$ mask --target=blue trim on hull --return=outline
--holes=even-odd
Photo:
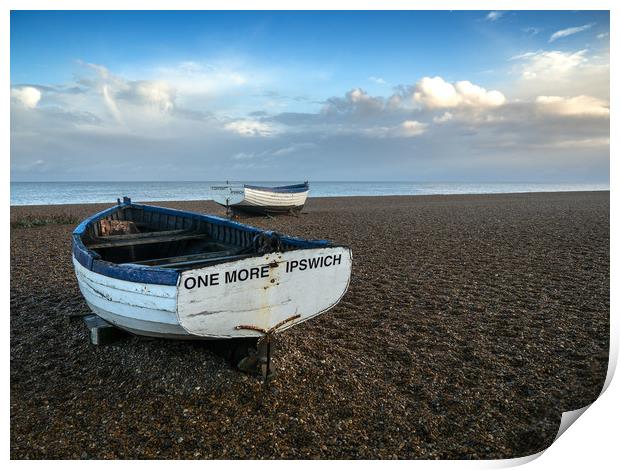
[[[287,185],[288,186],[268,187],[258,186],[245,184],[243,188],[246,188],[268,192],[285,193],[299,193],[304,192],[309,190],[309,186],[308,183],[301,183],[303,184]]]
[[[178,279],[180,274],[176,271],[137,265],[120,265],[97,259],[92,262],[91,271],[101,274],[108,277],[134,282],[163,285],[177,285]]]
[[[149,266],[126,264],[120,265],[102,260],[99,254],[85,246],[82,239],[88,227],[98,221],[122,208],[132,207],[165,214],[186,217],[199,221],[205,221],[214,225],[224,226],[245,231],[256,235],[260,233],[272,235],[274,231],[267,231],[216,216],[208,215],[156,206],[133,204],[128,198],[127,201],[93,215],[80,223],[73,232],[73,255],[80,264],[91,271],[112,278],[133,282],[163,285],[177,285],[180,275],[180,271]],[[306,240],[301,238],[288,236],[281,236],[281,240],[290,245],[300,248],[316,248],[332,246],[331,242],[327,240]]]

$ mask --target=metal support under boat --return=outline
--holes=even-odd
[[[257,342],[257,353],[254,355],[251,354],[242,359],[237,365],[240,370],[251,373],[260,373],[264,381],[272,377],[274,372],[272,361],[273,354],[275,347],[276,338],[275,336],[279,328],[300,317],[302,315],[296,314],[280,322],[268,330],[254,325],[238,325],[236,329],[241,330],[243,329],[256,331],[262,333],[263,337]]]

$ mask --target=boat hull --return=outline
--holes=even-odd
[[[80,290],[87,304],[94,313],[110,323],[131,333],[146,336],[176,339],[197,339],[179,325],[176,313],[177,305],[177,287],[126,281],[109,277],[90,271],[77,261],[74,256],[73,262]]]
[[[260,190],[246,187],[243,201],[238,204],[243,205],[268,207],[285,208],[299,207],[305,204],[308,194],[308,190],[301,192],[274,192],[266,190]]]
[[[347,290],[350,279],[352,256],[349,248],[335,246],[271,253],[181,272],[177,285],[159,285],[121,280],[90,271],[74,258],[74,264],[80,290],[91,310],[102,318],[120,328],[139,335],[180,339],[217,339],[261,336],[266,331],[283,322],[281,330],[302,322],[328,310],[338,303]]]
[[[288,187],[272,188],[267,188],[255,187],[246,185],[241,190],[237,189],[230,189],[226,192],[214,195],[214,200],[221,205],[232,208],[239,211],[255,213],[284,213],[294,211],[300,211],[304,206],[308,196],[309,191],[307,185],[299,189],[285,189]]]

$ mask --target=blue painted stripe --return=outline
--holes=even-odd
[[[309,190],[309,186],[306,182],[302,184],[290,185],[286,186],[272,187],[265,187],[261,186],[249,185],[245,184],[244,187],[246,188],[270,192],[283,193],[299,193],[304,192]]]
[[[94,257],[100,257],[97,253],[87,249],[83,243],[79,235],[73,235],[73,254],[76,259],[81,265],[90,270],[91,270]]]
[[[133,282],[137,282],[150,284],[167,285],[176,286],[179,276],[179,272],[172,270],[146,266],[134,265],[120,265],[104,261],[96,258],[92,263],[91,271],[113,278]]]

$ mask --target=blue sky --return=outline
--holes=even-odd
[[[609,177],[609,13],[605,12],[498,12],[480,11],[456,12],[39,12],[16,11],[11,13],[12,178],[16,180],[92,180],[94,171],[103,179],[114,179],[121,169],[138,172],[125,179],[173,179],[262,178],[369,179],[373,174],[382,179],[447,180],[607,181]],[[185,167],[170,166],[170,160],[182,156]],[[108,170],[100,164],[101,158],[113,159]]]

